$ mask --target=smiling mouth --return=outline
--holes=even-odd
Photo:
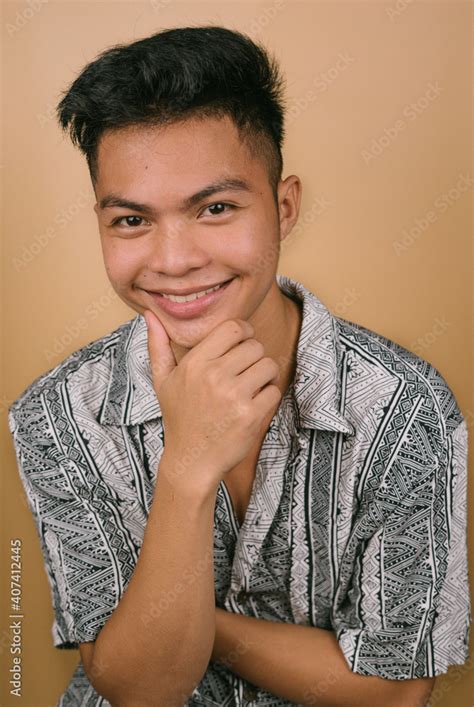
[[[206,312],[209,307],[216,306],[220,299],[225,296],[227,290],[233,281],[237,279],[237,276],[224,282],[212,289],[212,291],[198,296],[198,292],[190,295],[181,297],[176,297],[169,295],[165,297],[161,293],[145,291],[151,296],[162,310],[171,316],[183,319],[186,319],[198,316]]]
[[[180,303],[189,302],[194,301],[212,293],[222,288],[231,282],[235,278],[230,278],[230,279],[219,284],[213,287],[185,295],[179,295],[169,294],[157,292],[152,292],[148,291],[149,293],[173,302]]]

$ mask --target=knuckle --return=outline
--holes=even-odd
[[[256,351],[256,354],[258,354],[262,356],[264,352],[264,347],[262,343],[256,339],[252,338],[253,339],[249,339],[249,340]]]
[[[242,400],[238,394],[236,389],[232,391],[230,403],[230,408],[235,419],[240,420],[244,420],[248,417],[249,413],[249,405],[246,401]]]
[[[234,329],[236,326],[239,330],[243,329],[243,320],[237,318],[233,318],[233,319],[228,320],[227,324]]]
[[[277,386],[273,384],[267,386],[267,390],[271,391],[274,396],[275,400],[279,400],[282,398],[282,394],[280,388]]]
[[[244,319],[236,318],[232,318],[234,319],[228,320],[234,329],[237,326],[240,332],[243,333],[250,331],[253,333],[254,329],[251,323]]]
[[[267,356],[266,356],[262,358],[262,360],[265,364],[267,368],[273,369],[275,372],[280,369],[279,368],[275,361],[271,357]]]

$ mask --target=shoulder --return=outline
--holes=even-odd
[[[333,315],[334,322],[341,348],[347,358],[347,364],[353,379],[352,390],[355,398],[364,399],[364,393],[376,405],[386,406],[388,400],[394,401],[395,397],[399,398],[396,409],[400,414],[413,415],[416,407],[416,420],[431,430],[436,429],[435,437],[440,445],[444,443],[445,439],[465,422],[455,395],[443,374],[431,363],[421,356],[384,335],[359,324]]]
[[[13,427],[26,417],[30,418],[41,406],[41,400],[51,392],[55,393],[61,386],[66,385],[70,394],[82,394],[95,390],[101,385],[107,385],[115,350],[132,326],[134,319],[131,319],[105,335],[86,344],[73,352],[60,362],[34,379],[13,401],[8,408],[8,418],[10,429],[13,433]]]

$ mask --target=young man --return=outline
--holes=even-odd
[[[274,60],[246,36],[218,26],[170,29],[134,43],[106,50],[82,71],[57,106],[60,122],[88,158],[106,271],[117,294],[138,314],[113,332],[86,345],[32,383],[10,407],[9,417],[20,473],[39,534],[55,610],[54,646],[80,649],[81,660],[59,705],[140,705],[423,705],[437,675],[467,660],[470,613],[466,552],[466,424],[447,382],[432,365],[384,336],[334,315],[302,283],[276,273],[281,243],[297,221],[302,190],[298,176],[281,179],[283,126],[282,80]],[[185,294],[215,290],[193,299]]]

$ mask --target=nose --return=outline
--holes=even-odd
[[[149,248],[147,254],[147,266],[154,272],[166,275],[170,278],[179,278],[188,273],[190,269],[206,267],[210,260],[210,256],[193,235],[192,228],[186,228],[184,220],[176,219],[163,219],[157,227],[154,236],[149,242]]]

